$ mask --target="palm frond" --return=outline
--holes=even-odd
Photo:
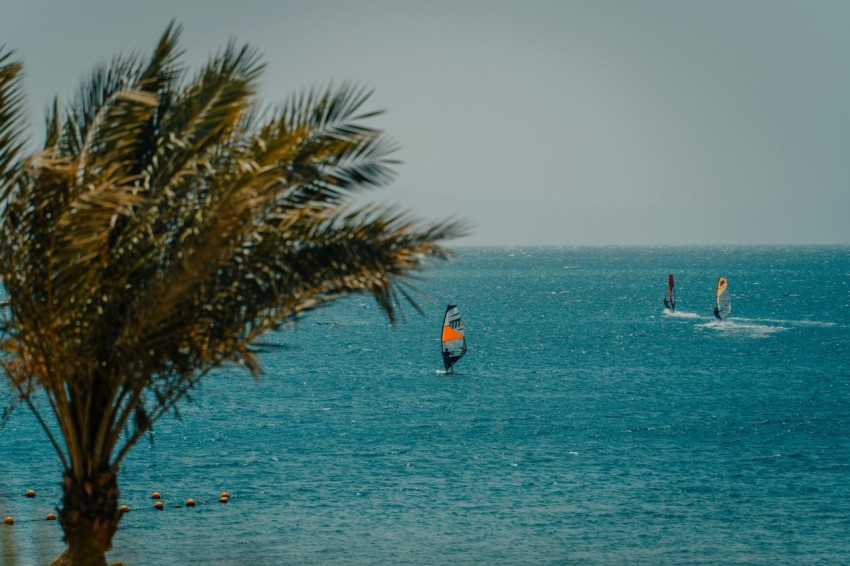
[[[259,130],[252,149],[262,156],[262,162],[275,166],[280,175],[286,179],[287,189],[284,196],[290,205],[297,206],[306,203],[320,201],[330,204],[338,203],[353,191],[384,185],[394,178],[393,167],[399,164],[389,156],[398,150],[398,145],[378,130],[362,125],[361,120],[379,113],[356,114],[372,93],[354,84],[347,84],[337,89],[330,87],[322,92],[314,90],[291,98],[266,125]]]
[[[108,110],[111,101],[117,92],[131,88],[145,66],[139,54],[115,57],[108,65],[104,64],[95,68],[90,77],[82,82],[75,100],[66,110],[63,131],[59,145],[61,155],[78,157],[89,153],[94,150],[90,147],[95,144],[97,130],[92,128],[102,121],[104,112]]]
[[[22,87],[23,67],[21,63],[11,60],[14,52],[8,51],[0,45],[0,207],[7,201],[11,188],[10,183],[17,173],[20,154],[25,144],[25,125],[23,120],[24,110],[24,96]]]
[[[59,98],[55,97],[51,105],[46,108],[45,115],[45,136],[44,149],[53,148],[58,143],[61,132],[61,115],[59,107]]]
[[[147,167],[145,183],[152,190],[166,193],[179,191],[181,187],[186,188],[187,184],[180,182],[206,166],[204,159],[212,147],[227,137],[249,107],[257,87],[256,82],[264,66],[259,60],[258,52],[247,46],[238,49],[232,42],[224,51],[212,59],[182,93],[171,90],[162,93],[167,112],[160,112],[159,136],[164,143],[158,146]]]

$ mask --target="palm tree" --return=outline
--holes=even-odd
[[[0,50],[0,272],[8,297],[3,313],[0,363],[18,397],[34,412],[62,462],[64,478],[60,519],[68,547],[61,559],[73,564],[103,564],[119,521],[117,472],[127,452],[211,370],[234,360],[258,376],[261,366],[249,346],[260,334],[295,321],[305,312],[352,292],[370,292],[393,322],[404,302],[412,303],[407,275],[427,266],[428,258],[446,259],[450,254],[439,242],[464,234],[464,224],[449,220],[425,225],[392,208],[351,205],[352,196],[363,189],[386,184],[393,176],[395,144],[363,121],[379,113],[360,111],[370,94],[356,85],[331,86],[292,97],[276,108],[261,109],[254,97],[263,67],[255,50],[230,44],[192,77],[180,63],[179,26],[169,25],[150,57],[120,57],[94,71],[72,103],[61,110],[57,100],[48,111],[44,149],[25,156],[20,66],[7,50]]]

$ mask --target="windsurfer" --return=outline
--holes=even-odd
[[[453,365],[463,357],[467,350],[463,324],[461,320],[457,305],[448,305],[444,316],[441,337],[441,351],[446,372],[451,372]]]
[[[675,311],[674,279],[673,275],[672,273],[668,275],[668,296],[664,300],[665,307],[672,312]]]
[[[728,284],[725,277],[719,277],[718,280],[716,290],[714,312],[715,317],[719,320],[723,320],[724,317],[728,317],[731,312],[731,303],[728,291]]]

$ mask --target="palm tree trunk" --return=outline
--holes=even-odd
[[[65,470],[63,489],[63,506],[60,512],[60,519],[68,548],[54,563],[78,566],[105,566],[106,560],[105,553],[111,548],[112,539],[117,529],[121,514],[118,508],[118,495],[117,474],[108,468],[103,468],[89,477],[75,478],[72,470]]]

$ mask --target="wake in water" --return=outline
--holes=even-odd
[[[787,330],[786,326],[758,324],[756,319],[729,318],[722,320],[714,319],[696,326],[712,329],[721,332],[740,335],[742,334],[757,338],[766,337],[775,333]]]
[[[665,316],[681,319],[701,319],[707,321],[695,325],[701,328],[707,328],[726,333],[749,335],[753,337],[765,337],[788,329],[783,325],[790,321],[783,321],[752,319],[743,319],[735,317],[722,320],[692,312],[682,311],[673,311],[666,308],[661,312]],[[768,322],[776,324],[759,324],[762,322]]]
[[[784,331],[793,327],[806,328],[825,328],[837,326],[837,323],[808,320],[795,320],[760,318],[743,318],[733,317],[722,320],[712,319],[708,317],[702,317],[710,321],[696,326],[708,328],[723,332],[742,334],[748,334],[754,337],[765,337],[775,333]]]
[[[749,319],[753,321],[784,325],[806,327],[813,327],[826,328],[839,326],[834,322],[828,322],[812,320],[793,320],[760,318]]]
[[[668,308],[664,308],[661,314],[674,318],[700,318],[700,315],[697,313],[682,311],[672,311]]]

